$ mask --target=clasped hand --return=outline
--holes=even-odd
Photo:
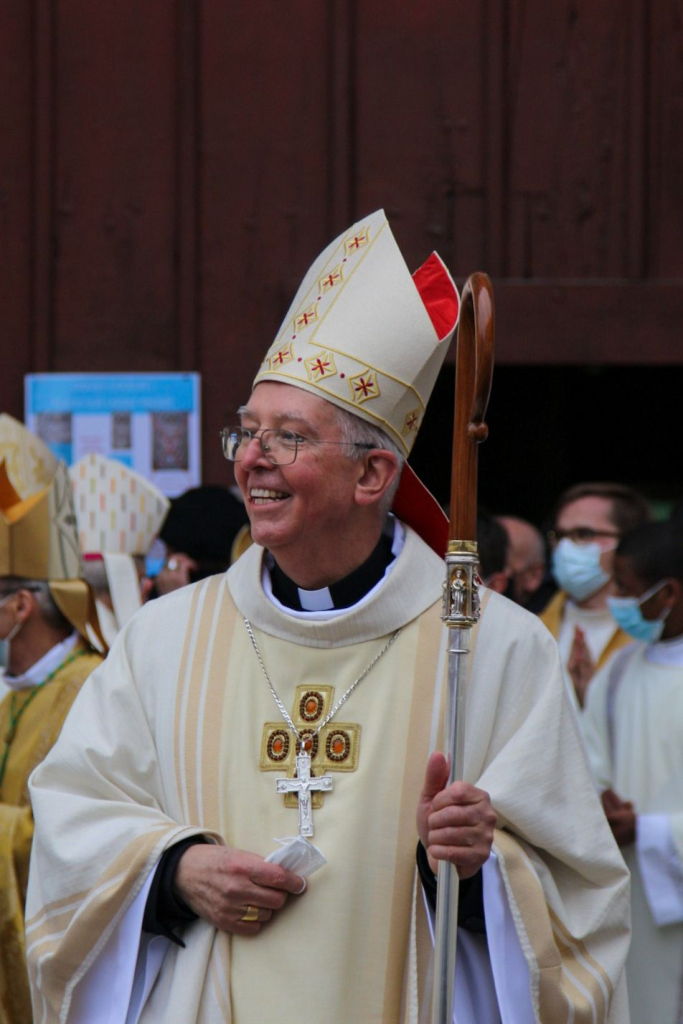
[[[568,661],[567,668],[573,683],[579,705],[584,708],[588,687],[596,671],[596,665],[587,644],[584,631],[576,625]]]
[[[180,859],[174,877],[174,888],[186,904],[200,917],[222,931],[239,935],[253,935],[259,932],[263,924],[285,905],[290,894],[301,895],[305,892],[306,884],[303,878],[250,852],[208,844],[196,844],[188,848]],[[259,911],[257,919],[248,921],[241,920],[249,908]]]
[[[440,860],[448,861],[457,867],[460,878],[469,878],[479,870],[490,855],[496,818],[487,793],[468,783],[457,781],[448,786],[449,764],[442,753],[431,754],[427,767],[424,786],[418,803],[417,824],[420,839],[427,853],[431,869],[435,874]]]
[[[623,801],[612,789],[607,789],[601,793],[602,804],[609,824],[618,845],[623,847],[635,842],[637,827],[637,818],[632,801]]]

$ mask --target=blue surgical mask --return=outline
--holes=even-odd
[[[665,621],[670,609],[666,609],[661,618],[653,620],[645,619],[640,606],[661,589],[668,580],[662,580],[639,597],[609,597],[607,601],[610,611],[619,627],[635,639],[650,644],[656,643],[661,637],[664,627]]]
[[[163,567],[165,562],[165,557],[155,558],[151,557],[148,555],[145,560],[145,573],[148,578],[152,578],[156,577]]]
[[[577,601],[585,600],[603,587],[611,577],[601,566],[600,559],[604,550],[597,542],[581,546],[565,537],[556,547],[552,556],[552,572],[560,588]]]

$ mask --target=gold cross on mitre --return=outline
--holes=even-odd
[[[326,716],[334,703],[334,687],[301,685],[296,688],[291,717],[304,743],[310,742],[311,778],[316,778],[328,771],[353,772],[358,767],[361,726],[357,724],[331,721],[316,733],[319,724]],[[283,721],[265,723],[262,736],[260,767],[261,771],[286,771],[288,779],[297,779],[296,759],[299,752],[300,743]],[[290,791],[284,794],[285,807],[296,808],[300,805],[297,792]],[[311,794],[311,805],[315,810],[323,805],[323,792],[313,790]]]

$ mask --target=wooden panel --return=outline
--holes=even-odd
[[[0,8],[0,315],[3,327],[0,407],[22,415],[22,375],[29,370],[200,370],[203,376],[205,470],[208,480],[226,479],[215,434],[248,393],[253,375],[307,266],[324,244],[356,218],[383,204],[411,267],[436,247],[460,281],[475,269],[487,269],[496,282],[500,365],[683,365],[679,336],[683,301],[683,11],[680,0],[432,0],[307,0],[230,4],[222,0],[124,0],[108,5],[85,0],[9,0]]]
[[[414,269],[435,247],[456,275],[492,264],[487,246],[487,215],[485,191],[487,147],[485,59],[487,50],[483,41],[487,5],[458,0],[436,0],[432,4],[406,3],[397,5],[388,0],[358,0],[357,55],[356,187],[358,216],[383,205],[391,219],[409,265]]]
[[[54,86],[55,4],[49,0],[44,3],[33,3],[33,102],[32,106],[33,144],[31,157],[32,205],[32,222],[31,229],[32,251],[31,328],[32,370],[43,371],[51,370],[51,353],[54,328],[53,315],[53,288],[55,240],[53,226],[54,168]]]
[[[0,278],[0,307],[2,372],[0,376],[0,409],[21,410],[23,375],[30,367],[31,276],[32,160],[32,73],[33,63],[31,7],[23,0],[15,0],[0,5],[0,248],[2,254]]]
[[[347,73],[344,49],[330,43],[331,25],[346,38],[348,28],[339,6],[304,0],[291,4],[270,0],[254,5],[225,4],[223,0],[205,0],[201,24],[201,288],[205,461],[208,479],[223,480],[227,469],[219,451],[217,435],[231,413],[248,398],[252,379],[307,267],[336,230],[342,230],[348,213],[346,194],[347,128],[338,77]]]
[[[530,283],[495,282],[498,360],[501,364],[570,365],[668,365],[683,364],[683,346],[681,342],[681,325],[683,321],[683,286],[676,282],[633,283],[629,282],[572,282]]]
[[[120,0],[115,4],[94,4],[88,0],[60,3],[55,28],[55,108],[54,227],[55,243],[52,369],[165,369],[177,367],[176,208],[177,87],[176,43],[180,44],[175,5],[163,0]]]
[[[683,277],[683,8],[679,0],[658,0],[650,9],[649,37],[650,46],[649,123],[647,214],[650,234],[648,272],[654,276],[668,278]]]
[[[199,5],[193,0],[177,0],[178,8],[176,54],[177,83],[177,188],[176,193],[177,215],[177,235],[175,249],[177,256],[177,366],[182,369],[196,369],[198,365],[200,324],[199,319],[199,115]]]
[[[511,4],[506,98],[509,136],[509,193],[510,214],[506,277],[622,277],[638,271],[643,249],[641,210],[632,206],[631,174],[642,184],[642,35],[637,17],[629,15],[634,5],[620,0],[556,0],[552,4],[539,0]]]

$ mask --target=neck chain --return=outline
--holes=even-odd
[[[297,738],[302,749],[311,750],[313,737],[319,733],[329,722],[375,665],[389,649],[401,632],[401,628],[397,629],[383,648],[361,674],[338,700],[314,732],[302,740],[301,736],[283,703],[274,688],[268,674],[250,624],[249,620],[245,618],[244,623],[268,686],[277,705],[284,719]]]
[[[315,731],[302,738],[286,708],[274,688],[267,671],[249,621],[244,617],[244,623],[267,684],[283,718],[298,741],[297,762],[297,776],[293,779],[279,779],[276,783],[276,793],[297,792],[299,807],[299,831],[301,836],[308,837],[314,835],[311,805],[311,791],[331,791],[334,781],[328,776],[311,776],[311,752],[314,738],[330,721],[381,658],[390,648],[401,632],[401,628],[396,630],[382,649],[360,675],[337,701]]]
[[[4,739],[4,748],[0,765],[0,786],[2,786],[6,769],[10,747],[16,734],[18,724],[27,708],[40,690],[56,676],[59,672],[78,658],[89,652],[83,648],[71,652],[46,678],[32,688],[31,692],[20,708],[17,711],[17,691],[12,692],[10,700],[10,707],[8,727]]]

